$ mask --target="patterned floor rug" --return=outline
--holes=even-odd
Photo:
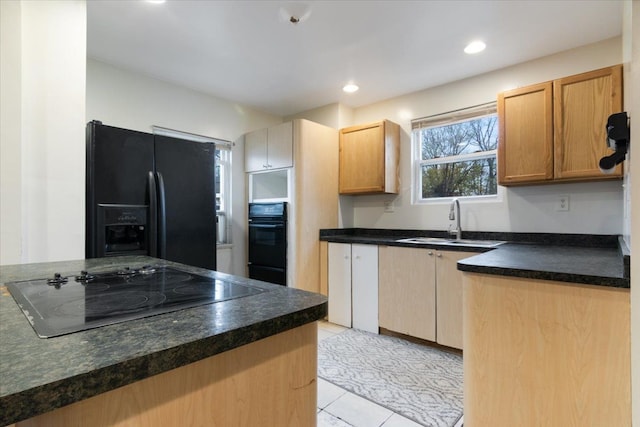
[[[380,335],[350,329],[319,342],[318,359],[318,376],[326,380],[402,415],[422,425],[432,427],[453,427],[462,415],[463,401],[463,369],[461,356],[406,341],[398,338]]]

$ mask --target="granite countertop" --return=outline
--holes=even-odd
[[[565,282],[624,288],[630,288],[629,274],[630,254],[620,236],[612,235],[595,235],[536,233],[463,232],[463,239],[488,240],[498,240],[507,242],[494,248],[476,247],[469,245],[418,244],[396,241],[402,238],[418,236],[448,238],[447,232],[423,230],[353,229],[329,229],[320,231],[320,240],[341,243],[354,243],[401,246],[445,250],[481,252],[477,255],[458,261],[458,269],[462,271]]]
[[[327,300],[324,296],[304,291],[174,263],[153,258],[137,256],[6,266],[0,268],[0,426],[4,426],[131,383],[238,347],[323,318],[327,313]],[[4,284],[13,281],[51,277],[55,272],[77,274],[80,270],[105,269],[121,266],[139,267],[146,264],[173,266],[202,275],[244,283],[267,290],[259,294],[205,305],[47,339],[39,339]]]

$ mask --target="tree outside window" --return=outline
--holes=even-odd
[[[494,113],[450,123],[416,128],[413,133],[414,143],[420,153],[417,172],[419,187],[418,198],[423,199],[449,197],[484,196],[497,194],[497,169],[496,156],[498,136],[497,115]]]

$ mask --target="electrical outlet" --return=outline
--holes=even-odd
[[[556,211],[569,211],[569,196],[567,195],[559,195],[561,196],[557,196],[556,205]]]
[[[384,212],[390,213],[394,212],[394,208],[393,201],[391,200],[387,201],[384,201]]]

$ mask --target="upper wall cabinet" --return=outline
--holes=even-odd
[[[499,160],[498,165],[499,181],[501,185],[543,181],[553,179],[553,167],[552,82],[547,82],[498,94],[499,136],[498,154]]]
[[[263,171],[269,169],[285,168],[293,166],[293,126],[292,122],[288,122],[266,129],[262,129],[249,133],[245,135],[245,172],[250,172]]]
[[[400,125],[387,120],[379,122],[340,129],[339,140],[340,151],[339,160],[339,194],[353,194],[398,193],[399,189],[398,179],[399,169]]]
[[[498,94],[498,111],[500,127],[500,135],[498,151],[499,163],[499,184],[510,185],[555,182],[597,180],[622,177],[622,169],[620,164],[613,174],[605,175],[600,172],[598,165],[600,158],[610,154],[607,148],[605,127],[608,116],[622,110],[622,66],[618,65]]]

